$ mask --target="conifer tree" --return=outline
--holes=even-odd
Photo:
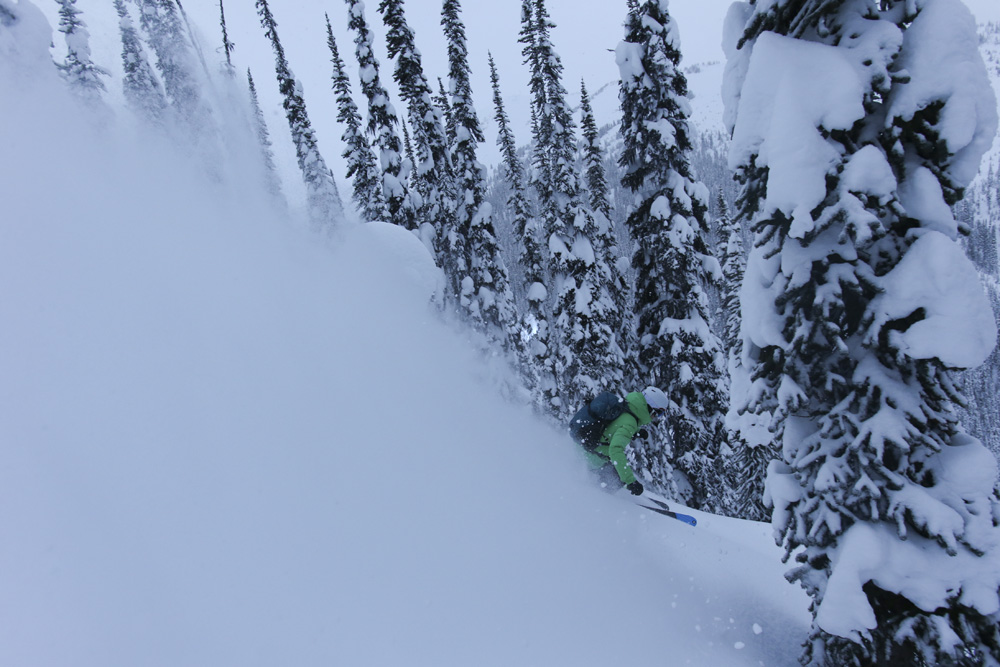
[[[581,79],[581,126],[584,139],[583,148],[583,161],[590,200],[590,207],[593,211],[602,213],[610,220],[611,214],[608,185],[603,161],[604,157],[603,152],[598,142],[599,134],[589,97],[584,80]]]
[[[223,3],[223,0],[219,0],[220,16],[220,24],[223,41],[223,50],[225,54],[226,61],[225,70],[231,77],[235,77],[235,68],[232,63],[231,55],[235,48],[235,44],[229,40],[228,32]]]
[[[258,142],[265,171],[265,177],[269,192],[274,198],[283,199],[278,171],[275,162],[270,135],[262,109],[260,105],[256,87],[250,69],[248,68],[247,77],[254,128]]]
[[[668,477],[671,466],[682,472],[691,489],[682,483],[678,490],[691,506],[719,509],[723,493],[720,452],[725,439],[724,416],[727,410],[722,349],[719,339],[710,329],[705,284],[714,278],[718,264],[707,248],[707,189],[692,178],[688,154],[691,148],[687,118],[687,80],[677,67],[681,57],[677,35],[664,0],[646,0],[627,20],[625,40],[617,48],[617,59],[621,72],[621,100],[624,149],[620,162],[626,173],[622,182],[640,196],[641,202],[626,223],[637,247],[631,261],[637,277],[635,303],[640,378],[663,388],[672,401],[665,419],[667,434],[661,428],[643,453],[655,486],[668,490],[673,480]]]
[[[551,117],[546,113],[547,95],[543,74],[542,59],[537,39],[533,0],[522,0],[520,42],[523,46],[524,64],[528,65],[530,74],[529,89],[531,96],[531,121],[532,135],[531,170],[528,175],[540,209],[544,209],[552,198],[550,164],[548,157],[548,139],[551,135]],[[554,395],[555,385],[553,380],[549,398]]]
[[[454,176],[456,233],[465,238],[467,272],[461,279],[460,307],[476,327],[485,331],[489,337],[508,350],[517,336],[516,318],[507,269],[499,251],[493,220],[492,205],[485,201],[485,167],[477,160],[477,148],[484,138],[473,103],[465,31],[460,15],[461,7],[459,0],[444,0],[441,20],[447,44],[451,98],[451,114],[456,130],[452,158]]]
[[[342,138],[345,148],[342,154],[347,164],[346,177],[353,180],[353,201],[364,219],[370,221],[388,221],[390,216],[382,191],[376,160],[364,130],[362,117],[351,93],[351,85],[327,15],[326,20],[328,42],[333,66],[333,89],[336,94],[338,109],[337,119],[344,127]]]
[[[451,106],[448,97],[448,93],[445,88],[443,80],[439,77],[438,79],[439,87],[438,95],[433,98],[433,102],[441,111],[445,120],[445,126],[448,144],[449,146],[453,144],[455,139],[455,122],[451,112]]]
[[[549,322],[547,278],[540,239],[541,232],[526,191],[526,174],[517,152],[517,145],[503,101],[495,61],[490,53],[489,60],[496,121],[499,129],[497,141],[502,153],[504,174],[511,192],[507,205],[513,215],[513,236],[519,240],[519,253],[516,260],[523,270],[523,290],[525,303],[521,310],[521,333],[516,342],[521,359],[522,375],[528,388],[533,394],[538,405],[542,399],[538,389],[546,382],[551,383],[554,376],[549,346]]]
[[[296,153],[298,164],[304,181],[310,218],[317,231],[328,233],[343,220],[344,214],[339,194],[331,172],[320,154],[315,134],[309,119],[301,85],[292,74],[277,32],[277,24],[266,0],[256,0],[256,6],[265,35],[270,40],[275,56],[275,68],[278,85]]]
[[[210,123],[210,114],[202,97],[194,72],[194,61],[190,50],[188,37],[174,0],[136,0],[140,13],[140,26],[147,35],[149,44],[156,55],[156,67],[160,74],[169,105],[188,128],[200,134],[208,130]]]
[[[544,108],[546,97],[545,84],[542,75],[542,65],[536,30],[536,24],[533,0],[522,0],[521,13],[521,27],[518,40],[522,45],[522,53],[524,57],[524,64],[528,65],[530,74],[529,90],[532,96],[532,115],[540,117]]]
[[[617,337],[625,359],[634,357],[635,340],[633,319],[630,315],[631,311],[630,292],[620,271],[617,267],[620,253],[614,231],[608,184],[604,163],[605,154],[599,143],[599,133],[585,83],[581,78],[581,123],[583,138],[583,165],[589,199],[589,206],[595,218],[596,227],[594,241],[598,254],[605,256],[611,270],[611,280],[609,284],[616,312],[620,313]],[[629,375],[629,382],[635,382],[634,375],[623,368],[623,373]]]
[[[553,329],[552,334],[556,386],[542,389],[549,394],[550,409],[560,418],[565,418],[589,397],[605,389],[622,387],[624,358],[618,335],[622,313],[616,309],[617,269],[606,243],[611,225],[583,205],[582,192],[576,170],[576,142],[574,126],[561,79],[563,67],[549,36],[553,26],[543,0],[525,1],[522,15],[526,23],[523,29],[524,55],[535,70],[532,74],[538,130],[535,137],[537,169],[536,185],[539,190],[540,215],[548,248],[551,280],[558,289],[550,291]]]
[[[114,0],[114,5],[119,18],[119,26],[122,45],[123,81],[123,91],[126,102],[134,112],[148,122],[157,125],[162,124],[167,106],[167,101],[163,90],[148,60],[140,37],[134,25],[123,0]]]
[[[717,207],[718,211],[717,222],[722,243],[722,260],[723,282],[722,306],[725,324],[722,341],[725,349],[738,356],[742,348],[740,333],[741,316],[739,294],[746,268],[745,252],[741,225],[739,219],[730,214],[729,208],[721,189],[717,197]]]
[[[753,428],[755,420],[753,415],[741,415],[731,409],[727,417],[729,452],[723,459],[726,479],[724,510],[734,517],[763,522],[769,516],[763,502],[766,471],[770,462],[778,457],[765,428]],[[742,340],[740,336],[741,316],[739,294],[746,268],[742,228],[739,219],[731,215],[725,198],[720,188],[717,199],[719,235],[722,242],[722,258],[723,278],[721,304],[725,324],[722,339],[727,355],[731,393],[742,393],[749,378],[741,363]]]
[[[355,34],[355,43],[362,91],[368,101],[367,133],[372,139],[372,145],[377,149],[381,173],[380,178],[383,195],[389,212],[390,221],[410,230],[418,229],[417,209],[407,184],[412,165],[402,154],[403,146],[396,129],[399,119],[379,76],[379,64],[373,49],[373,38],[366,20],[363,0],[345,0],[349,10],[349,27]],[[432,235],[423,237],[423,241],[433,253],[436,239]]]
[[[409,132],[407,123],[405,119],[401,119],[400,123],[402,134],[403,145],[405,157],[411,165],[416,164],[416,160],[415,153]],[[413,172],[411,170],[408,184],[412,189],[414,182]]]
[[[1000,563],[995,458],[959,425],[955,406],[962,402],[953,369],[979,365],[995,342],[996,328],[972,265],[955,242],[963,230],[950,213],[996,132],[996,104],[977,50],[974,19],[958,0],[832,2],[811,0],[797,3],[751,3],[744,33],[726,51],[735,62],[726,88],[741,93],[728,100],[733,134],[732,163],[743,186],[742,207],[753,218],[755,238],[744,283],[744,310],[754,316],[743,321],[743,359],[754,381],[742,400],[743,410],[768,416],[783,458],[770,466],[766,487],[777,535],[798,565],[788,575],[812,596],[813,627],[801,661],[815,665],[990,665],[1000,663]]]
[[[72,89],[88,101],[95,102],[106,89],[101,77],[109,75],[108,71],[92,63],[89,42],[89,33],[84,22],[80,17],[81,11],[76,8],[76,0],[56,0],[60,7],[59,12],[60,18],[59,29],[64,35],[67,48],[67,55],[63,64],[58,66],[61,72],[70,84]]]
[[[435,252],[448,280],[452,298],[459,298],[462,288],[461,281],[469,270],[464,236],[457,230],[455,216],[455,198],[452,186],[452,171],[444,123],[441,112],[432,102],[432,92],[423,69],[421,54],[416,47],[414,34],[406,22],[403,0],[381,0],[378,7],[387,30],[386,43],[389,57],[396,59],[394,79],[407,106],[415,156],[413,179],[414,187],[421,199],[418,213],[424,236],[431,236],[434,240]]]

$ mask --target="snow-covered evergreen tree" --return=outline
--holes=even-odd
[[[236,70],[232,63],[232,53],[235,48],[235,44],[230,41],[229,37],[224,8],[223,0],[219,0],[220,18],[220,25],[223,41],[222,47],[225,54],[226,61],[225,70],[229,76],[235,78],[236,74]]]
[[[740,330],[741,318],[739,295],[746,268],[746,256],[743,240],[742,230],[739,219],[730,214],[729,207],[721,190],[717,196],[717,206],[719,213],[717,217],[717,225],[720,231],[720,239],[722,243],[722,258],[723,286],[721,304],[723,310],[725,324],[722,340],[724,348],[732,353],[739,355],[741,348]]]
[[[586,181],[590,209],[595,217],[597,230],[595,245],[599,254],[607,258],[612,277],[609,287],[616,312],[620,313],[617,336],[624,360],[632,358],[635,353],[634,323],[631,314],[631,294],[626,284],[622,269],[624,265],[615,232],[610,199],[610,192],[605,165],[607,156],[599,141],[599,131],[585,83],[581,78],[581,115],[583,170]],[[636,386],[637,379],[623,363],[623,374],[628,376],[628,386]]]
[[[561,418],[566,418],[588,398],[605,389],[621,389],[624,377],[624,356],[618,336],[623,315],[616,307],[615,294],[621,282],[607,240],[611,237],[610,223],[584,206],[582,189],[576,167],[576,141],[573,122],[562,81],[563,66],[549,36],[553,27],[544,0],[525,0],[522,12],[522,33],[523,53],[532,70],[533,113],[537,119],[535,137],[535,186],[538,193],[543,235],[549,251],[552,353],[554,360],[554,385],[543,387],[551,411]]]
[[[363,218],[369,221],[388,221],[390,216],[382,191],[376,159],[364,130],[362,117],[351,93],[351,85],[327,15],[326,20],[328,42],[333,66],[333,89],[336,94],[338,109],[337,119],[345,127],[341,138],[345,146],[343,153],[347,166],[346,176],[353,181],[353,200]]]
[[[593,211],[603,213],[609,220],[611,216],[608,185],[604,166],[604,152],[598,142],[599,133],[590,100],[584,80],[581,80],[581,127],[584,140],[582,149],[584,169],[586,177],[590,207]]]
[[[110,76],[108,71],[92,62],[89,41],[89,33],[85,23],[80,17],[81,11],[76,8],[76,0],[56,0],[59,5],[59,29],[64,35],[68,53],[63,63],[58,67],[75,92],[88,101],[95,102],[99,100],[101,95],[106,89],[101,77]]]
[[[705,286],[722,272],[707,246],[707,189],[692,177],[688,155],[690,148],[686,78],[677,66],[681,58],[676,28],[663,0],[646,0],[627,20],[625,39],[615,51],[621,74],[622,133],[625,147],[620,161],[625,170],[623,183],[641,196],[641,202],[626,222],[636,245],[632,263],[638,280],[634,306],[637,322],[639,378],[663,388],[671,399],[663,428],[653,429],[656,436],[639,456],[655,487],[670,490],[670,467],[683,473],[678,489],[684,499],[696,507],[720,508],[722,494],[720,451],[725,441],[724,416],[727,410],[722,347],[710,324]]]
[[[349,12],[349,27],[355,34],[356,55],[359,66],[359,74],[362,91],[368,101],[367,131],[378,154],[382,192],[389,212],[389,221],[411,230],[418,230],[417,207],[412,198],[408,184],[412,163],[404,158],[402,143],[396,129],[399,119],[379,76],[379,64],[373,49],[373,37],[366,20],[363,0],[346,0]],[[424,243],[433,251],[435,238],[424,236]]]
[[[460,0],[444,0],[441,21],[447,44],[451,96],[450,110],[455,129],[455,138],[451,157],[454,179],[456,233],[465,238],[467,273],[461,277],[460,308],[476,327],[486,332],[489,337],[508,349],[517,337],[516,317],[507,269],[499,251],[493,219],[492,205],[485,201],[485,167],[477,160],[477,148],[484,138],[473,103],[465,31],[461,18]]]
[[[119,28],[122,45],[123,79],[123,91],[125,99],[129,106],[138,116],[155,125],[162,123],[167,106],[167,102],[163,89],[148,60],[144,46],[123,0],[114,0],[114,5],[119,18]]]
[[[438,76],[439,89],[438,93],[433,99],[434,104],[440,109],[445,120],[446,133],[449,146],[453,144],[455,139],[455,122],[451,112],[451,106],[448,97],[448,93],[445,87],[442,79]]]
[[[264,114],[260,104],[255,84],[250,69],[248,68],[247,77],[252,116],[253,128],[255,132],[260,150],[265,173],[266,184],[271,195],[279,199],[283,199],[279,174],[274,159],[272,143]]]
[[[954,406],[961,402],[953,370],[981,364],[996,342],[996,327],[973,267],[956,242],[962,230],[949,209],[961,198],[996,130],[996,103],[976,49],[975,22],[960,0],[797,2],[737,5],[727,27],[727,119],[733,129],[731,162],[744,186],[742,210],[753,217],[755,237],[743,289],[743,360],[754,381],[741,398],[742,410],[769,416],[784,459],[771,465],[766,485],[776,533],[799,565],[787,575],[812,595],[813,627],[802,662],[819,665],[991,665],[1000,662],[1000,506],[994,493],[997,461],[960,427]]]
[[[754,423],[755,415],[741,415],[732,410],[727,416],[728,441],[729,447],[723,458],[725,484],[723,509],[733,517],[763,522],[769,515],[763,503],[766,472],[771,460],[779,457],[771,445],[770,435],[765,428],[750,428]],[[739,296],[746,268],[746,261],[741,221],[730,213],[729,206],[721,190],[717,194],[718,226],[722,250],[723,282],[721,292],[721,305],[724,324],[722,342],[727,354],[731,393],[741,393],[749,379],[741,363],[742,340],[740,334],[742,316]]]
[[[381,0],[378,7],[387,30],[386,43],[389,57],[396,59],[394,77],[403,99],[407,104],[409,123],[416,159],[412,176],[414,188],[421,198],[418,210],[422,237],[432,239],[438,261],[448,280],[451,296],[458,299],[462,289],[462,281],[469,271],[465,236],[456,228],[455,201],[448,143],[441,110],[432,103],[432,92],[423,68],[421,55],[415,44],[415,35],[406,22],[403,0]]]
[[[174,0],[136,0],[140,13],[140,26],[147,35],[148,42],[156,56],[156,67],[160,74],[166,96],[170,106],[185,125],[199,135],[208,131],[211,124],[211,114],[203,98],[195,73],[194,57],[189,47],[190,43],[177,6]]]
[[[256,0],[257,11],[266,36],[271,43],[275,58],[275,68],[278,85],[296,152],[297,160],[304,181],[310,218],[316,230],[329,234],[344,218],[342,203],[332,174],[320,153],[315,133],[309,120],[301,84],[295,78],[291,71],[277,32],[277,24],[266,0]]]
[[[497,141],[502,153],[504,177],[510,189],[510,195],[506,204],[513,218],[513,234],[518,243],[517,263],[522,269],[524,302],[521,308],[521,330],[517,342],[522,364],[522,374],[539,407],[542,396],[538,392],[543,377],[554,378],[549,345],[549,321],[547,280],[538,221],[533,213],[527,191],[525,170],[517,154],[517,145],[503,101],[495,61],[490,53],[489,62],[498,134]]]
[[[404,154],[409,164],[412,165],[416,164],[416,159],[406,120],[404,119],[400,119],[400,124],[402,135]],[[411,169],[408,184],[412,189],[414,186],[414,174]]]

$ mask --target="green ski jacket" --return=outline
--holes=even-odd
[[[640,428],[651,423],[650,412],[644,397],[641,392],[631,392],[625,398],[629,411],[625,412],[607,426],[601,438],[601,443],[588,457],[593,467],[601,467],[610,460],[614,465],[621,481],[626,485],[636,480],[634,473],[627,462],[625,450]]]

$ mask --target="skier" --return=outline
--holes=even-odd
[[[585,451],[590,466],[604,489],[614,491],[624,486],[634,495],[642,495],[644,488],[636,478],[626,459],[626,448],[636,435],[646,433],[640,428],[651,423],[654,416],[662,412],[668,405],[668,399],[663,391],[655,387],[648,387],[641,392],[631,392],[625,398],[627,410],[605,427],[598,447],[592,451]]]

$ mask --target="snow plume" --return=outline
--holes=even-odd
[[[743,363],[754,379],[733,402],[769,421],[782,446],[782,459],[769,468],[767,491],[777,537],[799,564],[789,575],[814,597],[814,627],[803,660],[810,664],[940,664],[960,654],[982,661],[1000,660],[1000,530],[997,526],[996,469],[983,445],[965,435],[954,411],[962,402],[953,370],[981,364],[996,344],[995,323],[973,267],[956,243],[960,229],[952,213],[996,130],[996,103],[976,47],[974,21],[959,0],[927,0],[918,3],[806,2],[798,9],[767,2],[732,10],[728,27],[727,116],[733,127],[731,163],[743,185],[741,213],[757,232],[741,295],[743,315]],[[743,31],[732,24],[744,17]]]

